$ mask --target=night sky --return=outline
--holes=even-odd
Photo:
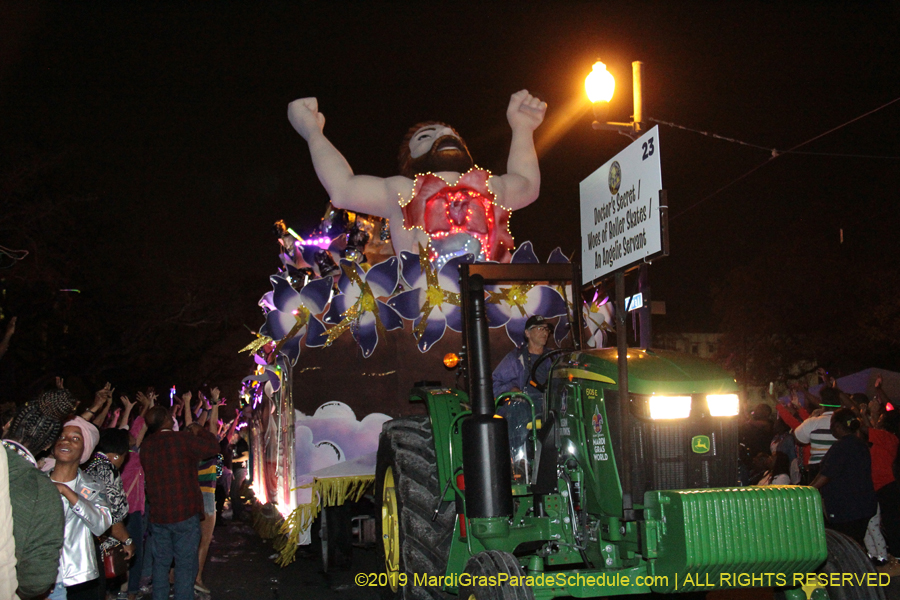
[[[31,1],[0,3],[0,166],[7,171],[35,158],[51,163],[44,175],[57,193],[93,199],[68,227],[102,227],[90,252],[95,268],[111,273],[106,293],[116,294],[117,285],[156,287],[166,273],[210,282],[221,296],[238,297],[249,307],[244,324],[255,329],[262,319],[254,305],[279,263],[271,225],[280,218],[302,233],[316,225],[328,199],[316,178],[305,143],[288,124],[285,107],[295,98],[315,95],[327,120],[324,131],[359,174],[395,175],[398,142],[411,124],[430,118],[452,123],[466,139],[477,164],[503,174],[510,136],[504,113],[510,94],[524,87],[549,103],[547,118],[537,133],[543,187],[537,203],[512,215],[511,228],[517,242],[532,240],[541,258],[558,245],[568,254],[579,252],[578,183],[630,142],[620,134],[594,131],[582,81],[598,57],[618,79],[608,118],[627,122],[631,109],[631,60],[644,61],[644,115],[764,147],[751,148],[660,125],[662,174],[671,209],[671,255],[651,266],[654,298],[667,301],[668,314],[658,322],[670,330],[717,329],[711,313],[711,287],[731,270],[764,253],[778,253],[789,238],[806,237],[811,248],[848,243],[867,247],[860,260],[884,256],[896,243],[871,235],[874,222],[889,233],[900,223],[893,199],[900,184],[899,102],[798,149],[809,154],[783,154],[737,182],[733,181],[771,159],[771,149],[787,150],[900,97],[897,4],[816,2],[640,3],[495,3],[487,6],[450,3],[288,2],[75,3]],[[5,230],[0,246],[28,243]]]

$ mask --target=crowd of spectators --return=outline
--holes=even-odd
[[[899,569],[896,558],[900,555],[900,487],[895,474],[900,473],[898,454],[900,415],[883,390],[883,378],[879,376],[875,379],[873,398],[860,394],[847,394],[840,390],[836,381],[820,369],[819,374],[823,384],[817,396],[805,386],[793,386],[787,403],[774,401],[776,416],[769,404],[762,403],[754,408],[740,429],[743,483],[754,485],[809,485],[819,490],[822,497],[826,527],[845,533],[865,548],[874,564],[891,569]]]
[[[152,388],[114,401],[114,388],[107,383],[85,407],[58,377],[52,387],[21,407],[0,407],[3,449],[0,453],[0,598],[91,600],[148,598],[186,600],[211,592],[201,577],[218,517],[221,523],[224,501],[230,497],[234,518],[242,517],[242,491],[248,446],[239,434],[240,410],[229,423],[218,418],[224,403],[217,388],[212,388],[207,396],[188,392],[162,405]],[[112,564],[118,556],[119,568],[105,568],[104,561]],[[226,474],[225,453],[230,459]]]

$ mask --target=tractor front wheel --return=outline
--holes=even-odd
[[[440,504],[442,482],[438,482],[437,463],[431,424],[428,416],[412,416],[386,422],[379,441],[376,471],[376,501],[380,503],[380,518],[377,522],[381,543],[377,545],[389,585],[381,588],[386,599],[409,600],[436,600],[445,598],[441,588],[415,585],[414,575],[441,576],[445,574],[456,518],[455,503]],[[436,506],[440,508],[436,518],[432,518]]]
[[[525,574],[514,555],[500,551],[487,551],[478,553],[467,561],[464,574],[460,579],[459,596],[460,600],[534,600],[533,590],[523,582]],[[506,582],[499,584],[501,580]]]

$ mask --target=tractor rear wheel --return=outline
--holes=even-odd
[[[379,536],[382,542],[378,547],[389,585],[382,587],[383,596],[388,599],[411,600],[425,600],[444,599],[441,588],[415,585],[414,575],[441,576],[445,574],[456,517],[455,506],[453,502],[441,507],[436,519],[432,520],[433,511],[438,505],[442,484],[438,479],[437,464],[431,422],[428,416],[412,416],[386,422],[379,441],[376,472],[376,501],[380,503],[381,518],[377,521]],[[406,585],[401,585],[401,575],[406,575]]]
[[[535,600],[532,588],[524,584],[524,578],[525,574],[514,555],[500,551],[487,551],[476,554],[467,561],[464,573],[467,577],[460,580],[459,596],[460,600]],[[500,575],[505,575],[506,584],[498,585]],[[515,586],[511,583],[515,577],[520,578]]]
[[[836,531],[826,528],[827,561],[816,571],[820,575],[830,576],[832,574],[850,574],[854,575],[854,581],[845,585],[827,586],[816,589],[813,598],[824,597],[821,591],[826,591],[828,600],[885,600],[884,588],[880,586],[869,586],[868,574],[874,574],[873,580],[877,581],[880,574],[876,571],[866,553],[852,538]],[[788,597],[784,590],[774,595],[776,600]],[[856,583],[861,580],[862,586]],[[799,593],[795,596],[801,597]]]
[[[841,573],[849,573],[864,578],[870,573],[874,573],[876,579],[878,574],[864,550],[850,537],[833,530],[825,529],[828,556],[825,564],[817,571],[822,574]],[[861,587],[854,584],[827,587],[828,595],[830,600],[885,600],[884,588],[878,586],[868,587],[864,579]]]

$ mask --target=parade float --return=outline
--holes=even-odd
[[[324,120],[313,97],[292,102],[288,115],[292,125],[308,142],[316,172],[332,200],[316,229],[299,233],[282,221],[276,223],[281,267],[269,277],[272,288],[258,302],[266,318],[255,339],[243,349],[253,355],[257,368],[245,381],[244,400],[252,405],[253,488],[260,503],[275,507],[290,534],[281,560],[290,561],[295,544],[308,543],[311,522],[327,507],[358,499],[371,488],[380,427],[363,428],[350,448],[329,439],[327,421],[345,420],[346,428],[424,412],[424,406],[408,403],[407,392],[419,382],[454,384],[460,372],[456,362],[462,346],[459,265],[481,261],[533,265],[541,262],[529,241],[516,246],[509,228],[512,212],[536,200],[539,189],[539,171],[531,133],[542,122],[546,105],[523,90],[512,95],[506,115],[513,133],[507,174],[496,176],[474,164],[463,138],[451,127],[434,121],[414,125],[400,145],[399,176],[384,179],[354,176],[345,160],[322,134]],[[572,310],[583,310],[591,346],[603,346],[613,311],[607,297],[596,290],[590,298],[574,298],[563,289],[543,280],[511,285],[491,286],[488,315],[493,346],[509,350],[522,343],[526,320],[538,314],[554,323],[554,339],[558,345],[571,336]],[[546,256],[546,263],[568,263],[571,259],[558,248]],[[313,447],[320,460],[314,464],[304,459]]]

